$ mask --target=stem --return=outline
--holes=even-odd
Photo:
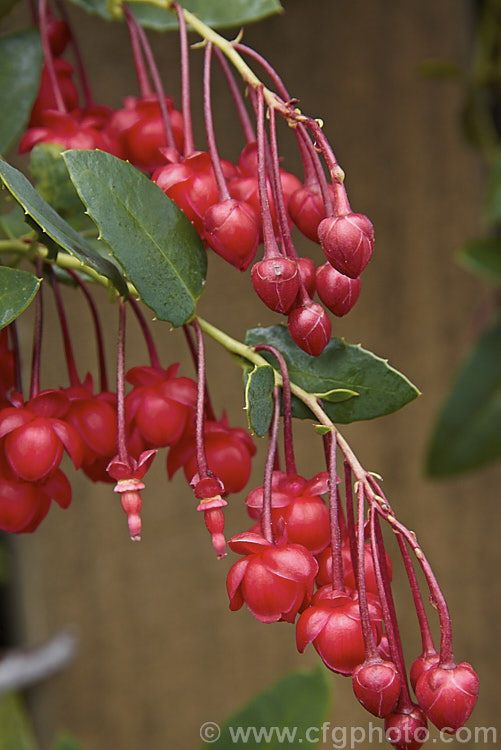
[[[274,543],[272,524],[272,479],[274,467],[280,414],[280,394],[278,386],[275,386],[273,394],[274,406],[272,419],[269,436],[268,451],[266,459],[265,468],[263,490],[263,508],[261,518],[261,525],[263,537],[270,543]]]
[[[70,40],[77,67],[78,73],[84,96],[86,108],[91,108],[95,103],[92,94],[81,51],[65,8],[62,3],[58,1],[56,4],[60,15],[62,19],[66,23],[70,33]]]
[[[204,342],[201,328],[197,320],[193,320],[192,324],[196,334],[198,358],[197,367],[197,399],[195,428],[196,446],[196,458],[199,481],[208,477],[208,466],[205,448],[204,430],[205,424],[205,386],[206,382],[205,371],[205,365]]]
[[[197,367],[197,352],[191,336],[191,333],[186,323],[183,327],[183,332],[196,370]],[[207,382],[205,382],[205,409],[206,415],[209,421],[216,421],[215,413],[211,401]]]
[[[323,437],[330,438],[329,443],[329,459],[328,463],[329,479],[329,504],[331,543],[332,563],[332,587],[333,591],[338,591],[345,592],[344,574],[342,556],[342,546],[341,531],[339,519],[339,509],[337,479],[337,443],[335,430]]]
[[[53,292],[61,327],[69,380],[72,387],[80,385],[80,381],[77,370],[66,316],[60,292],[59,285],[52,267],[51,266],[50,271]]]
[[[298,256],[292,241],[282,185],[280,175],[280,170],[276,131],[275,110],[269,109],[270,121],[271,159],[271,173],[275,207],[278,213],[278,222],[280,234],[285,250],[286,255],[291,258],[296,259]]]
[[[248,144],[256,141],[254,130],[252,126],[249,114],[242,97],[240,90],[237,85],[230,68],[220,49],[216,47],[214,51],[222,70],[231,93],[239,118],[245,138]]]
[[[102,393],[108,391],[108,384],[106,362],[103,337],[101,324],[95,301],[84,284],[76,273],[68,269],[67,272],[75,281],[84,295],[89,306],[94,325],[99,365],[100,389]]]
[[[282,99],[287,102],[291,100],[291,97],[278,73],[266,59],[255,50],[245,45],[238,42],[233,43],[233,48],[239,52],[242,52],[252,59],[256,61],[271,79],[279,94]]]
[[[358,569],[357,540],[355,528],[355,523],[353,503],[352,472],[348,462],[344,459],[344,473],[346,500],[347,529],[350,548],[350,553],[353,570],[356,580],[358,573]]]
[[[133,298],[129,298],[128,302],[129,302],[135,314],[140,326],[147,348],[151,366],[156,369],[162,369],[157,350],[150,330],[144,316],[137,303]]]
[[[166,96],[159,72],[146,33],[128,7],[124,4],[123,6],[124,12],[128,21],[135,26],[148,66],[158,100],[163,124],[165,132],[167,146],[177,152],[178,151],[166,102]]]
[[[66,113],[66,108],[54,65],[54,61],[50,44],[48,26],[48,11],[47,0],[39,0],[39,20],[41,41],[44,61],[54,97],[57,110],[62,113]]]
[[[392,659],[398,669],[401,682],[401,692],[399,700],[399,706],[407,707],[412,705],[408,687],[405,664],[398,626],[384,552],[381,533],[375,509],[371,507],[369,515],[371,538],[371,547],[379,597],[383,611],[385,626],[391,653]]]
[[[414,535],[392,515],[386,514],[376,506],[376,511],[391,525],[395,533],[399,533],[404,537],[408,544],[412,549],[422,569],[428,584],[433,602],[437,610],[440,624],[441,639],[440,640],[440,666],[447,668],[451,668],[456,665],[452,648],[452,630],[450,616],[446,601],[440,588],[430,565],[418,543]]]
[[[308,186],[314,180],[320,189],[327,217],[333,216],[333,211],[332,198],[319,156],[311,140],[303,123],[299,123],[296,130],[298,141],[300,141],[309,153],[311,166],[313,170],[314,177],[309,178],[310,173],[307,169],[305,160],[303,158],[303,164],[305,168],[305,182]]]
[[[429,624],[421,594],[416,574],[405,542],[400,535],[397,535],[397,540],[403,560],[409,582],[418,620],[422,641],[422,647],[424,655],[435,654],[436,650],[433,641]]]
[[[31,367],[30,400],[37,396],[40,390],[40,363],[43,327],[43,283],[42,283],[37,294],[35,318],[34,324]],[[41,259],[37,259],[37,270],[38,276],[42,277],[43,272]]]
[[[262,228],[263,232],[264,252],[264,258],[280,256],[280,253],[276,242],[272,219],[267,187],[266,162],[266,151],[264,121],[264,101],[262,87],[257,90],[257,133],[258,155],[258,166],[257,171]]]
[[[253,347],[255,351],[269,351],[277,360],[279,365],[282,378],[283,415],[284,425],[284,448],[286,471],[288,475],[297,475],[293,443],[292,415],[291,410],[291,397],[290,380],[287,365],[283,356],[280,351],[271,345],[264,344],[260,344]]]
[[[204,106],[204,114],[206,133],[208,148],[215,177],[220,201],[230,200],[231,197],[226,183],[217,150],[211,107],[211,65],[212,43],[208,42],[206,46],[204,60],[203,96]]]
[[[357,566],[356,578],[358,593],[358,599],[361,622],[366,654],[366,660],[375,660],[380,659],[369,614],[367,595],[365,569],[365,541],[364,537],[365,505],[365,497],[363,485],[359,483],[357,491],[358,509]]]
[[[122,297],[119,302],[119,324],[117,354],[117,440],[118,456],[120,461],[129,464],[129,460],[126,437],[125,395],[125,341],[126,319],[126,306]]]
[[[132,19],[132,14],[126,11],[125,15],[130,38],[131,45],[135,69],[141,98],[145,98],[152,95],[152,91],[148,77],[141,49],[141,45],[137,29],[137,25]]]
[[[15,319],[9,326],[11,340],[12,350],[14,354],[15,372],[15,387],[18,393],[23,394],[22,373],[21,357],[19,343],[19,339],[16,321]]]
[[[183,10],[179,4],[175,3],[174,8],[177,14],[179,25],[180,42],[181,52],[181,71],[182,93],[182,109],[184,121],[184,143],[183,152],[185,158],[191,155],[195,150],[194,145],[192,119],[190,97],[190,76],[189,61],[188,44],[186,24],[185,20],[187,12]]]

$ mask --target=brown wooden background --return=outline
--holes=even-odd
[[[469,3],[456,0],[285,0],[286,14],[248,28],[244,40],[272,60],[307,113],[322,117],[345,172],[352,206],[373,218],[377,237],[375,258],[364,275],[361,300],[348,318],[334,322],[334,332],[387,357],[419,386],[424,395],[399,414],[344,429],[365,466],[385,475],[385,487],[404,522],[417,532],[448,597],[453,617],[457,657],[475,663],[482,681],[481,697],[471,725],[494,725],[499,713],[499,470],[493,469],[452,481],[428,482],[422,475],[424,448],[438,407],[447,390],[454,367],[475,334],[479,312],[490,291],[452,261],[462,241],[482,231],[482,172],[474,153],[464,145],[458,123],[461,95],[456,83],[423,81],[418,72],[420,61],[435,56],[466,64],[470,45]],[[77,476],[72,508],[64,513],[54,509],[36,535],[16,539],[18,640],[36,643],[64,625],[75,624],[82,644],[75,663],[62,675],[31,692],[38,730],[45,744],[56,728],[67,728],[90,750],[198,749],[198,729],[203,720],[220,721],[256,691],[292,668],[315,663],[314,652],[300,657],[295,651],[293,630],[285,625],[264,626],[244,611],[229,613],[224,580],[231,561],[217,562],[185,481],[166,482],[163,456],[158,458],[144,494],[144,538],[138,546],[128,542],[125,518],[111,489],[93,486]],[[97,99],[119,105],[121,95],[137,92],[125,32],[118,26],[101,24],[77,11],[73,13]],[[249,293],[250,281],[211,256],[208,287],[200,306],[201,314],[240,338],[247,327],[274,319]],[[223,352],[210,345],[208,369],[217,408],[228,407],[232,421],[244,424],[239,372]],[[225,93],[214,92],[220,153],[234,158],[243,144]],[[370,717],[356,705],[349,682],[333,675],[335,694],[332,723],[367,725]],[[178,99],[177,39],[165,36],[154,39],[167,89]],[[81,369],[94,366],[94,347],[84,307],[76,311],[72,321]],[[320,446],[308,424],[297,430],[298,465],[306,473],[320,469]],[[65,383],[56,323],[45,350],[45,386]],[[192,372],[180,334],[154,325],[165,361],[184,360],[186,374]],[[401,616],[410,658],[419,651],[413,615],[405,592],[401,593]],[[136,329],[130,325],[128,364],[140,364],[146,357]],[[233,499],[228,524],[234,534],[246,527],[239,497]],[[292,137],[283,131],[284,167],[298,168]],[[116,311],[103,300],[109,343],[113,341]],[[317,248],[298,238],[299,246],[320,260]],[[194,100],[199,102],[200,84],[194,84]],[[260,483],[258,461],[254,482]]]

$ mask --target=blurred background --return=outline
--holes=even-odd
[[[333,333],[385,357],[419,387],[423,396],[395,415],[342,428],[363,465],[385,476],[384,488],[403,522],[416,532],[444,590],[452,613],[456,658],[472,662],[481,679],[481,694],[469,726],[495,726],[499,716],[500,631],[499,570],[499,468],[489,468],[451,480],[429,480],[422,474],[426,444],[457,365],[482,326],[492,289],[460,268],[453,258],[463,242],[483,232],[485,176],[479,156],[465,142],[459,122],[463,92],[455,80],[430,81],[419,73],[423,61],[440,57],[463,67],[470,64],[474,8],[465,0],[284,0],[285,13],[246,28],[244,41],[270,59],[305,113],[324,119],[325,131],[344,170],[352,209],[370,215],[376,230],[375,255],[364,275],[360,300],[347,318],[333,320]],[[224,577],[236,556],[218,562],[183,476],[167,484],[164,455],[158,455],[143,494],[143,539],[139,545],[129,542],[125,517],[111,488],[97,486],[73,474],[73,507],[64,513],[54,508],[36,533],[7,540],[14,580],[7,592],[5,632],[11,645],[38,644],[64,626],[74,625],[81,642],[76,659],[62,674],[30,690],[29,703],[43,747],[59,728],[72,733],[87,750],[158,748],[199,748],[199,726],[205,721],[221,721],[251,696],[289,670],[318,662],[312,647],[302,657],[296,652],[293,629],[285,624],[265,626],[245,611],[229,612]],[[70,7],[96,100],[117,107],[125,95],[138,93],[125,27],[100,21]],[[253,294],[248,273],[243,276],[211,254],[207,287],[198,308],[202,316],[241,339],[248,327],[280,321]],[[228,410],[231,424],[245,426],[240,371],[220,347],[208,341],[208,379],[216,411]],[[220,155],[235,160],[244,143],[227,92],[219,75],[213,82],[213,108]],[[350,681],[333,674],[332,724],[368,726],[370,717],[353,698]],[[179,49],[176,34],[150,35],[167,92],[180,104],[178,67]],[[66,384],[57,321],[50,310],[43,355],[43,387]],[[81,372],[95,368],[95,348],[87,313],[79,304],[71,304],[71,329]],[[308,422],[295,429],[298,470],[308,476],[323,469],[321,443]],[[152,327],[164,365],[181,360],[183,375],[194,374],[182,334],[156,322]],[[415,616],[400,570],[396,571],[396,598],[404,643],[410,660],[420,652]],[[202,147],[201,54],[192,56],[194,112],[197,141]],[[302,175],[293,136],[282,126],[279,139],[284,168]],[[146,352],[132,318],[127,344],[127,366],[146,364]],[[227,522],[229,536],[248,528],[242,495],[232,497]],[[101,294],[101,307],[106,323],[110,368],[114,362],[116,311]],[[257,440],[259,450],[250,487],[261,484],[266,441]],[[297,249],[320,262],[320,248],[297,234]],[[21,336],[31,339],[30,315],[20,319]],[[23,22],[22,8],[13,10],[12,27]]]

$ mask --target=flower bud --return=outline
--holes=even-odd
[[[295,302],[299,289],[299,271],[296,261],[285,257],[277,256],[260,261],[253,266],[251,273],[252,283],[257,294],[267,307],[276,312],[287,313]]]
[[[352,278],[357,278],[367,265],[372,255],[374,244],[374,230],[372,224],[366,215],[350,213],[336,217],[329,217],[320,222],[318,229],[318,236],[325,255],[330,264],[339,272]]]
[[[453,734],[465,724],[475,705],[478,697],[479,685],[478,677],[469,663],[462,662],[451,668],[438,665],[430,668],[421,675],[416,686],[416,695],[419,705],[436,727],[448,733]]]
[[[331,324],[327,314],[320,304],[309,301],[294,309],[289,313],[288,320],[289,331],[295,343],[307,353],[313,356],[318,356],[324,349],[330,339],[331,331]]]
[[[340,317],[345,315],[352,309],[358,298],[361,286],[360,278],[351,278],[341,273],[327,262],[316,270],[316,287],[318,295],[323,303],[331,312]]]
[[[379,717],[387,716],[395,707],[399,698],[401,686],[400,676],[394,663],[380,660],[371,662],[365,662],[357,667],[353,673],[352,681],[354,693],[362,705],[371,713]]]

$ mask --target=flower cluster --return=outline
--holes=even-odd
[[[42,294],[38,299],[39,306],[34,331],[35,342],[29,400],[24,400],[20,378],[20,355],[14,323],[1,331],[0,344],[0,529],[14,533],[33,532],[49,512],[51,499],[66,509],[71,501],[71,483],[60,467],[65,451],[76,469],[81,469],[92,482],[116,482],[115,491],[120,493],[122,505],[128,517],[131,538],[139,540],[141,531],[139,491],[144,489],[143,478],[159,448],[168,447],[167,463],[169,478],[182,466],[188,482],[195,476],[197,383],[192,379],[178,375],[179,363],[163,370],[141,311],[135,302],[131,303],[145,331],[152,361],[150,366],[133,367],[124,374],[123,329],[119,338],[117,391],[109,391],[103,352],[100,348],[101,388],[95,389],[90,373],[81,382],[78,376],[60,293],[54,275],[52,284],[61,319],[70,382],[70,386],[41,390],[39,386]],[[224,493],[241,491],[248,481],[255,448],[253,441],[243,429],[230,427],[226,415],[216,420],[209,401],[203,407],[212,419],[206,423],[205,438],[209,470],[222,478],[221,486]],[[125,380],[133,387],[125,394]],[[97,338],[102,341],[99,325]],[[14,348],[9,348],[9,334]]]
[[[226,581],[231,610],[239,610],[244,604],[257,619],[265,623],[284,621],[295,625],[297,649],[302,653],[311,643],[328,669],[351,678],[355,696],[370,713],[385,719],[386,735],[396,748],[417,750],[426,734],[427,718],[443,731],[453,734],[465,723],[472,711],[478,695],[478,678],[470,664],[453,660],[450,620],[446,603],[429,565],[413,534],[398,522],[375,477],[364,471],[333,427],[324,437],[328,469],[309,480],[296,473],[289,420],[284,419],[285,434],[286,472],[275,468],[279,399],[276,394],[275,418],[271,434],[264,484],[246,495],[247,512],[256,523],[250,530],[230,538],[229,547],[242,557],[231,568]],[[411,697],[391,586],[393,567],[382,536],[381,521],[386,522],[398,535],[399,548],[412,591],[422,638],[422,654],[415,659],[409,672],[417,703]],[[409,550],[413,551],[421,566],[439,615],[441,634],[440,650],[436,651]],[[336,474],[338,442],[344,457],[344,508],[341,487],[343,482]],[[288,376],[281,360],[283,388],[288,391]],[[329,492],[328,506],[320,495]],[[355,488],[357,497],[356,512],[353,497]],[[284,411],[290,402],[284,396]]]
[[[165,91],[145,33],[129,9],[124,8],[139,85],[139,96],[127,96],[118,111],[94,102],[77,52],[82,102],[72,65],[62,56],[75,39],[67,21],[53,18],[42,1],[38,12],[45,60],[38,93],[19,151],[26,152],[45,142],[73,149],[102,149],[139,167],[176,204],[194,226],[205,246],[242,272],[249,268],[253,290],[269,309],[286,317],[291,339],[314,360],[330,342],[331,322],[326,310],[343,317],[358,300],[361,274],[372,257],[375,233],[368,217],[351,211],[340,167],[318,121],[303,115],[270,64],[237,40],[230,45],[244,67],[250,112],[221,50],[206,39],[204,58],[205,151],[195,146],[191,122],[189,53],[183,10],[173,2],[180,28],[182,93],[180,110]],[[253,527],[230,538],[227,546],[241,557],[228,572],[227,587],[231,611],[246,607],[263,623],[285,621],[295,626],[297,648],[301,653],[311,644],[329,670],[351,678],[356,697],[369,712],[384,719],[391,743],[403,750],[417,750],[421,743],[414,736],[429,720],[441,729],[454,734],[470,716],[478,694],[478,679],[470,664],[454,661],[448,607],[430,566],[414,536],[397,518],[374,475],[364,470],[323,409],[320,394],[296,388],[305,407],[320,421],[327,468],[310,479],[297,472],[292,437],[291,385],[283,354],[267,343],[232,351],[248,362],[268,364],[257,352],[266,351],[279,366],[273,368],[273,412],[263,484],[247,493],[246,505]],[[64,452],[93,482],[112,482],[127,516],[130,538],[140,540],[143,480],[158,450],[167,447],[166,467],[169,479],[182,468],[220,559],[226,555],[224,508],[229,494],[241,492],[249,480],[255,445],[247,431],[230,426],[226,413],[217,419],[206,382],[202,320],[185,316],[184,334],[196,368],[196,380],[179,374],[179,363],[163,368],[138,302],[120,298],[116,390],[109,390],[99,317],[87,284],[74,271],[66,271],[91,305],[99,354],[99,388],[90,374],[79,379],[58,282],[53,266],[57,258],[37,258],[37,273],[53,291],[62,330],[69,386],[43,390],[39,387],[44,298],[38,293],[34,328],[29,397],[24,399],[15,322],[0,335],[0,529],[17,533],[34,531],[48,512],[52,499],[65,509],[71,502],[71,484],[61,467]],[[422,650],[407,674],[392,591],[393,562],[385,546],[381,524],[395,532],[400,555],[410,585],[422,639]],[[211,111],[211,68],[213,54],[222,68],[246,140],[236,164],[219,157]],[[304,170],[302,181],[282,168],[278,152],[276,116],[283,117],[296,139]],[[133,310],[143,333],[150,362],[125,370],[126,310]],[[440,647],[435,648],[411,554],[421,568],[440,622]],[[292,240],[294,227],[321,247],[326,260],[318,269],[309,257],[299,257]],[[257,81],[244,59],[259,65],[273,82],[276,94]],[[283,414],[285,468],[281,468],[277,445],[281,409]],[[338,454],[343,454],[343,478],[337,476]],[[263,258],[255,261],[259,245],[263,245]]]
[[[314,301],[315,292],[325,307],[336,316],[344,316],[354,305],[360,293],[360,276],[372,256],[374,240],[373,226],[367,216],[352,212],[343,182],[344,175],[317,121],[299,115],[285,87],[269,64],[253,51],[238,42],[233,45],[238,52],[257,61],[274,80],[281,98],[281,107],[271,107],[269,133],[264,132],[265,89],[249,90],[255,125],[250,117],[239,89],[220,50],[215,52],[228,82],[246,141],[236,164],[219,158],[212,119],[210,90],[212,43],[206,45],[204,72],[204,111],[208,149],[197,149],[193,138],[190,105],[190,73],[186,31],[182,11],[178,8],[181,35],[182,109],[175,109],[173,98],[165,93],[146,35],[132,14],[125,8],[141,96],[128,96],[118,111],[94,102],[81,65],[79,69],[86,102],[81,104],[71,64],[62,56],[69,41],[76,43],[67,25],[59,29],[55,20],[41,25],[45,59],[40,88],[31,116],[30,126],[20,141],[20,152],[28,152],[38,143],[56,143],[66,148],[101,149],[128,161],[151,175],[151,179],[170,197],[193,223],[205,245],[242,272],[249,268],[255,259],[259,244],[263,242],[264,256],[251,267],[253,289],[268,308],[286,316],[293,340],[310,355],[319,355],[331,337],[331,322],[323,305]],[[303,182],[280,166],[276,133],[275,110],[293,126],[304,169]],[[311,258],[298,256],[291,235],[292,224],[322,248],[326,262],[317,268]],[[325,162],[331,182],[327,180],[321,156]]]

